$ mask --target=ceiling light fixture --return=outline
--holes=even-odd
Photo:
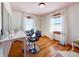
[[[39,6],[40,8],[44,8],[45,7],[45,3],[41,2],[40,4],[39,2]]]

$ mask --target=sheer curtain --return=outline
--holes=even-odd
[[[2,22],[1,19],[1,2],[0,5],[0,36],[1,34],[1,25],[2,27],[1,22]]]

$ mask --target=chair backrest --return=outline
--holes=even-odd
[[[26,35],[28,36],[32,36],[34,33],[34,29],[32,29],[28,31],[25,31]]]
[[[41,37],[41,31],[37,30],[35,34],[37,38]]]

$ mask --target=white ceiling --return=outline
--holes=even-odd
[[[68,6],[72,4],[72,2],[45,2],[46,4],[44,8],[41,8],[38,6],[39,2],[12,2],[11,5],[14,10],[16,10],[28,13],[36,15],[43,15],[54,11],[61,8]]]

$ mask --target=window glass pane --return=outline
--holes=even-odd
[[[34,22],[33,19],[29,19],[25,18],[24,21],[24,30],[29,30],[33,28],[34,26],[33,27]]]
[[[50,22],[51,23],[51,27],[50,31],[52,32],[53,31],[62,31],[63,18],[64,17],[59,17],[57,18],[52,18]]]

